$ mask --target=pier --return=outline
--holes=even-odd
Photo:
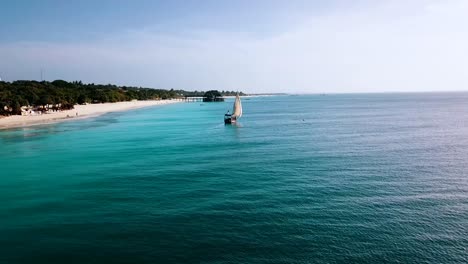
[[[179,100],[186,102],[203,102],[203,97],[186,97],[178,99]]]

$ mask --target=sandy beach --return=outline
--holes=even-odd
[[[96,116],[109,113],[129,110],[152,106],[176,103],[182,101],[170,100],[150,100],[146,101],[139,101],[123,102],[99,104],[75,105],[75,109],[52,113],[30,116],[22,116],[18,115],[6,117],[0,117],[0,129],[4,129],[29,126],[43,124],[79,119]]]

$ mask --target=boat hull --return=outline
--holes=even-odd
[[[225,115],[224,119],[224,123],[227,124],[232,124],[236,123],[236,119],[238,118],[234,117],[230,116],[232,115]]]

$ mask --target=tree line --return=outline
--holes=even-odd
[[[40,82],[36,81],[28,81],[0,82],[0,115],[16,115],[21,114],[21,107],[26,106],[39,107],[45,111],[51,108],[58,110],[63,110],[72,109],[74,105],[79,104],[116,102],[136,100],[153,100],[179,98],[190,96],[202,96],[203,92],[193,91],[157,89],[137,87],[119,86],[110,84],[106,85],[96,84],[84,84],[80,81],[69,82],[62,80],[56,80],[51,82],[45,81]],[[229,92],[224,95],[229,95],[233,92]]]

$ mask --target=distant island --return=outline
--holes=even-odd
[[[36,81],[20,81],[8,82],[0,81],[0,116],[21,115],[28,111],[41,112],[60,111],[73,109],[75,105],[109,103],[139,100],[159,100],[174,99],[190,97],[204,97],[205,92],[201,91],[193,91],[157,89],[149,88],[122,86],[118,86],[110,84],[105,85],[90,83],[92,84],[85,84],[80,81],[69,82],[62,80],[56,80],[51,82],[45,81],[40,82]],[[233,96],[238,92],[232,91],[224,91],[210,90],[209,95],[216,94],[216,99],[220,96]],[[239,94],[244,95],[241,91]]]

